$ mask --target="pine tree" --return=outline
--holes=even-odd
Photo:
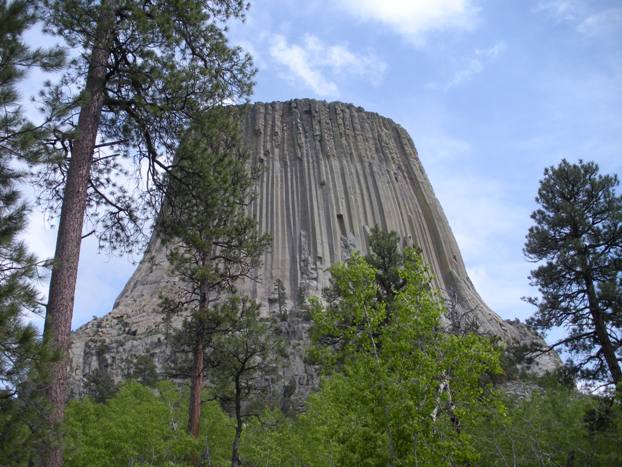
[[[0,134],[0,465],[24,465],[36,459],[35,447],[47,441],[47,433],[43,422],[46,414],[42,397],[47,367],[53,356],[42,346],[35,326],[23,323],[24,313],[39,311],[39,295],[34,286],[41,265],[18,238],[26,226],[27,209],[15,185],[24,177],[18,167],[33,139],[41,136],[42,132],[23,118],[15,86],[24,75],[28,67],[38,66],[48,70],[60,66],[62,55],[59,51],[31,50],[22,41],[21,35],[35,20],[32,3],[24,1],[0,1]]]
[[[545,169],[536,200],[540,207],[530,215],[535,223],[529,230],[524,251],[529,260],[543,263],[531,272],[532,285],[537,286],[542,298],[527,299],[538,308],[530,323],[542,331],[561,326],[569,333],[566,337],[551,346],[563,348],[580,359],[573,364],[581,370],[581,375],[590,380],[619,385],[622,379],[620,364],[622,352],[622,198],[613,191],[618,184],[616,175],[601,175],[596,163],[579,161],[576,165],[564,160],[557,166]]]
[[[201,392],[207,367],[205,351],[215,333],[220,331],[223,325],[211,312],[211,304],[227,294],[235,293],[235,282],[243,278],[251,278],[269,241],[268,236],[258,234],[255,221],[248,217],[246,209],[251,199],[254,175],[247,167],[248,155],[241,150],[237,126],[238,116],[233,109],[213,109],[198,122],[180,148],[178,164],[172,174],[167,198],[158,225],[159,233],[169,246],[168,257],[174,273],[179,279],[179,287],[174,297],[164,300],[168,307],[172,306],[191,314],[183,332],[192,357],[191,388],[188,431],[196,438],[199,434],[199,423],[201,407]]]
[[[225,302],[214,307],[213,314],[216,320],[223,324],[223,332],[216,333],[213,337],[209,355],[210,365],[217,369],[213,376],[216,398],[233,413],[235,421],[235,433],[232,445],[231,466],[236,467],[240,465],[239,444],[245,422],[252,416],[259,416],[270,400],[274,399],[270,386],[265,383],[265,378],[275,374],[278,369],[283,352],[283,342],[271,331],[275,326],[270,320],[261,318],[259,304],[246,298],[234,296]]]
[[[99,403],[103,403],[112,398],[117,393],[118,388],[108,370],[100,367],[88,374],[85,379],[84,386],[85,394],[93,398],[93,400]]]
[[[67,357],[81,241],[83,235],[97,234],[102,244],[121,249],[130,248],[142,233],[140,202],[151,198],[144,195],[133,198],[119,177],[128,172],[140,177],[139,167],[144,167],[148,176],[147,189],[164,189],[165,172],[170,172],[180,139],[198,113],[227,100],[247,97],[251,89],[253,70],[249,55],[229,45],[224,34],[224,24],[229,18],[242,18],[248,4],[243,0],[100,0],[43,0],[43,15],[47,30],[63,39],[69,47],[79,51],[61,81],[42,94],[44,107],[53,120],[52,137],[43,140],[36,154],[51,163],[43,169],[52,203],[60,208],[57,242],[51,278],[44,337],[63,358],[53,369],[53,378],[48,397],[54,409],[50,422],[54,425],[62,420],[66,393]],[[53,467],[62,464],[62,450],[52,449],[46,464]],[[89,232],[83,233],[85,214],[90,223]]]
[[[153,359],[149,354],[145,354],[139,356],[135,359],[131,376],[136,380],[142,384],[151,387],[155,387],[159,380],[157,368]]]

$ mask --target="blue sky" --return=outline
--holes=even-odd
[[[519,297],[535,293],[526,280],[532,265],[524,260],[522,250],[537,187],[545,167],[559,162],[561,158],[595,160],[606,173],[622,173],[622,7],[621,1],[543,0],[522,1],[462,0],[256,0],[243,24],[231,24],[230,38],[253,54],[258,71],[253,101],[269,101],[305,97],[350,102],[393,119],[409,132],[459,243],[470,276],[485,301],[504,318],[527,318],[534,310]],[[74,327],[109,311],[134,267],[126,258],[99,256],[93,243],[86,242],[82,252],[74,317]],[[29,242],[40,256],[53,255],[54,235],[40,213],[35,213],[28,235]],[[28,88],[34,90],[32,77]]]

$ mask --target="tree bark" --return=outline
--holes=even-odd
[[[582,245],[579,247],[581,264],[581,273],[587,291],[588,305],[594,326],[595,332],[613,381],[616,387],[622,379],[622,373],[615,351],[615,349],[608,334],[606,325],[602,311],[599,305],[593,278],[592,270],[588,261],[588,254],[586,246]],[[620,388],[617,393],[622,397],[622,388]]]
[[[200,330],[194,344],[191,380],[191,388],[189,406],[189,412],[188,431],[193,437],[197,438],[200,433],[201,399],[201,394],[204,364],[204,341],[203,334]]]
[[[191,387],[189,405],[188,431],[194,438],[198,438],[200,434],[201,402],[201,396],[204,373],[204,363],[205,357],[204,353],[205,341],[205,336],[204,323],[201,319],[198,323],[199,327],[196,333],[193,351],[192,371],[191,376]],[[201,318],[207,311],[209,295],[209,283],[203,282],[200,287],[198,313]],[[197,466],[199,463],[198,456],[192,455],[192,465]]]
[[[64,417],[70,336],[83,224],[86,209],[87,191],[94,149],[105,95],[106,73],[111,41],[114,34],[114,0],[109,0],[102,3],[87,75],[83,102],[79,115],[76,138],[73,143],[60,217],[54,260],[51,276],[49,294],[44,331],[44,339],[51,349],[59,354],[59,359],[52,367],[47,393],[47,398],[51,408],[49,416],[50,424],[58,429]],[[63,465],[62,440],[48,446],[43,459],[45,467],[57,467]]]
[[[602,312],[599,307],[593,280],[591,273],[586,264],[584,264],[583,276],[587,290],[589,311],[592,317],[597,338],[601,346],[602,351],[613,381],[616,386],[622,381],[622,372],[615,353],[615,349],[608,334],[605,321]],[[622,397],[622,387],[617,390],[619,397]]]

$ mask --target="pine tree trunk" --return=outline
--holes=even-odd
[[[193,351],[193,356],[191,382],[191,388],[189,406],[189,412],[188,431],[193,437],[197,438],[200,433],[201,399],[201,393],[203,376],[204,354],[204,344],[202,332],[198,332]]]
[[[583,280],[587,290],[588,305],[594,326],[595,332],[614,384],[617,386],[622,380],[622,373],[615,351],[615,349],[608,334],[605,320],[599,305],[593,280],[592,270],[589,266],[587,248],[583,245],[579,248],[582,274]],[[622,387],[617,390],[619,397],[622,397]]]
[[[191,387],[189,405],[188,431],[195,439],[200,436],[201,400],[202,385],[204,374],[204,354],[205,340],[204,323],[202,319],[198,319],[198,325],[199,327],[195,336],[193,355],[191,379]],[[197,312],[199,317],[203,318],[208,309],[209,285],[205,280],[200,286],[199,302]],[[192,465],[196,466],[200,464],[197,455],[192,455]]]
[[[51,409],[49,419],[52,426],[58,428],[64,417],[71,326],[83,223],[86,207],[88,185],[93,155],[105,94],[105,83],[110,45],[114,29],[114,8],[113,1],[104,1],[102,5],[84,91],[84,102],[80,110],[76,138],[73,142],[71,157],[64,194],[49,292],[44,332],[45,341],[59,354],[59,359],[52,368],[47,396]],[[49,467],[57,467],[63,465],[62,450],[62,442],[48,447],[44,455],[44,466]]]
[[[204,342],[202,330],[200,330],[196,338],[193,351],[193,356],[189,407],[188,431],[194,438],[198,438],[200,434],[201,402],[202,383],[203,377],[204,353]],[[193,452],[191,463],[194,467],[199,465],[199,458],[197,454]]]
[[[603,315],[599,307],[595,289],[591,273],[585,263],[583,275],[587,290],[589,310],[593,321],[595,332],[614,384],[617,386],[622,380],[622,373],[615,351],[614,347],[608,334]],[[622,389],[618,389],[618,397],[622,397]]]

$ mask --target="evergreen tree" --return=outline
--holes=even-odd
[[[529,228],[524,251],[529,260],[543,263],[531,272],[531,283],[538,287],[541,297],[528,299],[538,308],[530,323],[542,331],[561,326],[567,330],[567,336],[551,346],[563,348],[580,359],[573,364],[581,371],[581,376],[593,381],[601,381],[618,386],[622,379],[620,364],[622,352],[622,197],[614,193],[619,181],[615,175],[601,175],[596,163],[579,161],[576,165],[563,160],[558,166],[545,169],[536,200],[540,207],[530,215],[536,224]]]
[[[223,331],[214,335],[211,344],[211,351],[208,357],[212,366],[216,369],[213,375],[215,385],[214,392],[218,400],[234,414],[236,428],[232,446],[231,467],[240,466],[239,444],[244,425],[247,419],[253,415],[258,416],[273,397],[270,385],[266,385],[264,378],[274,374],[278,369],[283,348],[281,340],[271,332],[274,323],[260,317],[260,307],[257,302],[235,296],[225,302],[216,306],[212,313],[217,321],[223,323]]]
[[[142,384],[151,387],[155,387],[159,380],[157,368],[153,359],[150,355],[146,354],[137,357],[135,360],[132,373],[132,377]]]
[[[370,244],[370,252],[365,260],[373,267],[377,269],[377,281],[380,287],[380,299],[390,304],[395,294],[405,285],[398,272],[403,265],[404,258],[400,251],[399,238],[396,232],[384,232],[377,226],[373,226],[369,240]]]
[[[32,2],[2,0],[0,4],[0,141],[0,465],[25,465],[36,460],[36,446],[46,442],[48,433],[43,422],[46,414],[42,396],[47,366],[53,357],[42,345],[34,326],[23,322],[24,313],[40,311],[39,296],[33,284],[38,277],[40,264],[18,238],[26,224],[27,208],[15,186],[23,176],[19,169],[19,163],[34,138],[41,136],[42,132],[25,120],[21,112],[15,87],[29,67],[38,66],[49,70],[59,66],[63,56],[58,51],[30,50],[22,41],[21,35],[35,20]]]
[[[42,172],[49,177],[47,186],[52,203],[60,208],[58,235],[51,280],[44,335],[47,341],[62,354],[62,359],[54,368],[48,397],[54,408],[51,424],[62,421],[66,394],[67,358],[80,246],[83,235],[96,233],[103,244],[123,249],[132,245],[141,233],[140,202],[149,196],[132,197],[119,177],[128,171],[140,177],[139,163],[147,170],[148,188],[163,189],[163,173],[170,171],[180,138],[196,115],[227,100],[243,98],[251,91],[253,70],[249,55],[228,44],[224,34],[227,19],[243,17],[247,4],[244,0],[100,0],[43,0],[42,12],[47,30],[63,39],[68,46],[79,52],[58,85],[48,89],[41,96],[48,115],[53,116],[53,136],[42,141],[39,151],[50,163]],[[62,463],[62,450],[51,450],[46,465],[57,466]],[[90,222],[90,233],[83,233],[85,214]],[[128,170],[129,159],[136,162],[135,169]]]
[[[109,371],[100,367],[88,374],[85,379],[84,387],[86,395],[91,396],[95,402],[103,403],[115,396],[118,389]]]
[[[198,437],[201,405],[201,391],[207,367],[205,351],[215,332],[219,332],[223,325],[212,313],[210,305],[226,294],[235,293],[235,282],[243,278],[253,278],[254,269],[259,265],[260,257],[269,242],[268,236],[258,234],[255,221],[248,217],[246,209],[250,202],[254,176],[247,168],[248,155],[241,150],[237,126],[238,116],[233,109],[213,109],[198,122],[180,148],[178,164],[172,174],[167,200],[158,224],[159,233],[169,246],[168,256],[173,272],[179,279],[179,286],[175,296],[165,301],[165,308],[175,308],[189,314],[183,333],[186,344],[192,354],[191,387],[188,431]]]

